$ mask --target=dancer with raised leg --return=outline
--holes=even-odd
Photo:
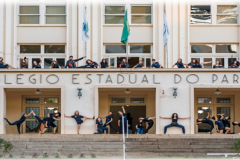
[[[214,125],[212,121],[213,120],[208,119],[210,118],[210,113],[208,112],[207,118],[206,116],[204,119],[197,119],[196,122],[197,120],[197,125],[201,124],[202,123],[206,123],[210,125],[211,127],[209,131],[209,133],[212,133],[213,127],[214,129]]]

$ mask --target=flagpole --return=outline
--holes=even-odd
[[[168,68],[168,44],[165,45],[166,57],[166,61],[167,67],[165,68]]]
[[[85,58],[87,61],[87,42],[85,40]],[[86,8],[87,8],[85,5],[85,11],[86,13]],[[85,62],[85,66],[87,64],[86,60]]]
[[[127,64],[128,62],[128,39],[127,42],[126,48],[127,52],[127,59],[126,57],[127,60]]]

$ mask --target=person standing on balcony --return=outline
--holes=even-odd
[[[103,134],[106,129],[106,134],[108,134],[108,128],[103,126],[103,123],[101,118],[100,117],[96,119],[96,126],[97,132],[93,134]]]
[[[183,63],[181,58],[179,58],[176,63],[172,66],[173,69],[175,65],[179,68],[186,68],[184,67],[185,65],[187,69],[188,67],[188,65],[184,63]]]
[[[148,134],[148,132],[152,127],[154,124],[153,118],[154,119],[157,117],[145,117],[147,118],[140,117],[139,120],[143,120],[143,121],[145,124],[148,123],[148,126],[146,130],[145,129],[145,134]]]
[[[51,66],[48,68],[61,68],[61,66],[56,62],[58,61],[54,60],[51,62]]]
[[[24,58],[21,62],[21,68],[25,69],[29,68],[28,67],[26,60],[27,58],[25,56]]]
[[[145,68],[144,65],[143,61],[141,59],[138,64],[133,67],[134,68]]]
[[[177,113],[173,113],[172,116],[173,117],[161,117],[160,115],[160,118],[165,119],[172,119],[172,123],[164,127],[164,134],[166,134],[168,128],[173,127],[178,127],[182,129],[183,134],[185,134],[185,127],[177,123],[178,121],[178,119],[188,119],[191,117],[183,118],[178,117],[178,114]]]
[[[37,61],[33,61],[33,66],[34,70],[36,68],[41,68],[41,66],[42,60],[40,59],[39,58],[40,62],[38,64]]]
[[[99,117],[102,119],[106,119],[106,124],[105,122],[104,127],[107,127],[109,125],[112,129],[116,131],[116,133],[119,133],[116,128],[112,125],[113,117],[113,113],[111,110],[108,115],[109,116],[103,117]]]
[[[122,57],[117,57],[117,63],[119,63],[119,68],[128,68],[129,66],[129,64],[124,57],[122,60],[121,62],[120,59]]]
[[[240,63],[238,62],[240,61],[235,60],[234,62],[233,57],[233,55],[231,55],[231,61],[230,59],[231,67],[232,68],[239,68]]]
[[[76,68],[76,61],[77,63],[80,59],[81,60],[85,58],[85,56],[78,59],[73,59],[73,56],[69,56],[69,59],[66,63],[65,68]]]
[[[79,134],[81,125],[86,119],[95,119],[95,116],[91,117],[93,118],[89,117],[83,116],[79,114],[79,111],[75,111],[74,114],[75,115],[70,116],[66,116],[64,113],[64,117],[69,118],[74,118],[76,120],[78,128],[77,126],[77,134]]]
[[[164,67],[160,64],[159,63],[158,61],[157,63],[155,59],[152,59],[152,63],[151,68],[162,68]]]
[[[120,128],[120,134],[124,134],[128,133],[127,132],[127,122],[126,113],[123,105],[122,107],[122,111],[118,111],[119,114],[118,125]],[[124,133],[123,132],[123,127],[124,129]],[[123,116],[123,120],[122,122],[122,118]]]
[[[26,118],[30,116],[33,112],[28,113],[30,114],[22,113],[20,119],[18,121],[12,122],[14,123],[9,122],[7,118],[3,118],[8,122],[9,125],[17,125],[17,129],[19,134],[20,134],[20,129],[21,125],[26,119]]]
[[[3,68],[9,68],[9,67],[13,69],[14,69],[14,67],[10,65],[3,62],[3,58],[1,56],[0,58],[0,69]]]
[[[202,65],[197,61],[198,60],[194,58],[195,59],[191,59],[193,60],[187,65],[191,68],[202,68]]]
[[[197,125],[202,124],[200,123],[205,123],[210,125],[211,127],[209,131],[209,133],[212,133],[212,131],[214,127],[214,126],[213,122],[208,118],[210,118],[210,114],[208,111],[207,115],[208,114],[204,119],[197,119],[196,122],[197,120]]]
[[[103,58],[101,62],[99,64],[99,68],[109,68],[109,64],[107,63],[105,58]]]

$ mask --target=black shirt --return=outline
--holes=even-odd
[[[223,118],[222,122],[225,127],[230,127],[230,124],[228,120],[224,119]]]
[[[123,112],[124,122],[126,122],[127,118],[126,119],[126,114],[124,113]],[[122,116],[119,116],[120,124],[122,124]]]
[[[101,67],[102,68],[108,68],[108,63],[106,61],[105,63],[101,62],[100,61]]]
[[[72,115],[71,117],[75,119],[78,124],[82,123],[82,119],[80,118],[85,118],[81,115]]]
[[[110,120],[111,122],[111,119],[114,117],[111,115],[110,116],[106,116],[106,122],[107,124]]]
[[[142,123],[138,123],[136,124],[138,128],[142,129],[143,128],[143,124]]]

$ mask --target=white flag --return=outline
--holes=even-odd
[[[82,29],[82,40],[86,42],[89,40],[89,31],[87,17],[87,11],[85,7],[84,18]]]
[[[167,22],[166,13],[165,11],[164,14],[164,23],[163,34],[164,42],[164,46],[166,46],[168,42],[169,31]]]

